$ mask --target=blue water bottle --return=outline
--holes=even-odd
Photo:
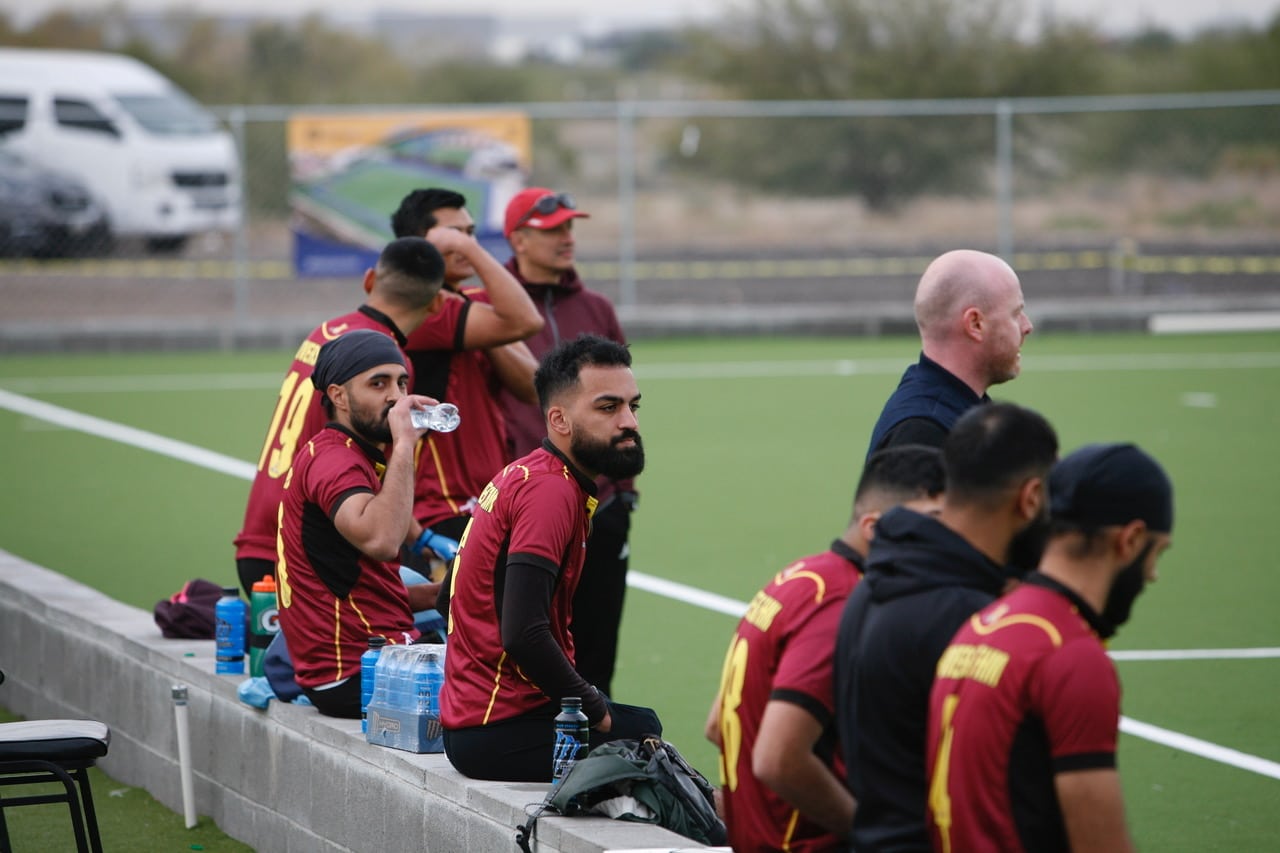
[[[215,672],[219,674],[243,675],[246,641],[247,606],[240,597],[238,586],[229,586],[222,589],[223,595],[215,604],[216,655]]]
[[[374,691],[377,664],[380,658],[382,648],[386,645],[386,638],[381,636],[369,636],[368,641],[368,647],[361,657],[361,732],[368,732],[367,709]]]

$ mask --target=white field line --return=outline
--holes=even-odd
[[[0,389],[0,407],[70,429],[101,437],[212,470],[249,480],[254,476],[255,466],[196,446],[22,396]]]
[[[16,393],[82,393],[239,391],[277,388],[283,375],[276,373],[243,373],[239,374],[158,374],[154,375],[0,378],[0,384]],[[635,368],[637,377],[644,380],[695,380],[752,379],[839,376],[870,376],[899,375],[912,360],[908,358],[856,359],[652,364]],[[1239,353],[1173,354],[1136,354],[1024,356],[1024,368],[1029,372],[1098,372],[1211,369],[1280,369],[1280,352],[1245,352]]]
[[[0,408],[94,436],[104,438],[246,480],[253,479],[255,469],[252,464],[189,444],[59,407],[0,389]],[[1121,729],[1132,735],[1248,771],[1280,779],[1280,764],[1127,718],[1122,718]],[[747,603],[632,570],[628,575],[629,586],[725,615],[740,617],[747,607]],[[1144,652],[1116,652],[1117,659],[1140,660],[1214,659],[1215,650],[1160,650]],[[1280,657],[1280,649],[1220,650],[1230,657]]]
[[[1280,763],[1268,760],[1186,735],[1122,716],[1119,729],[1125,733],[1204,758],[1275,779],[1280,780]]]

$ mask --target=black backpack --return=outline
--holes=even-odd
[[[725,825],[715,811],[713,787],[702,774],[688,764],[673,745],[655,735],[639,739],[620,739],[601,744],[577,762],[566,776],[554,786],[526,824],[518,827],[517,844],[528,853],[530,839],[534,837],[538,817],[546,810],[562,815],[606,815],[619,819],[660,825],[681,835],[710,846],[724,845],[727,839]]]

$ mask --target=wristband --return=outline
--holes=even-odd
[[[421,554],[427,547],[446,561],[453,559],[457,552],[458,544],[455,540],[436,533],[430,528],[424,528],[415,542],[413,547],[414,551]]]

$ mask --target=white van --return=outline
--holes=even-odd
[[[235,230],[240,220],[240,168],[234,140],[208,112],[157,71],[131,57],[98,52],[0,48],[0,143],[32,162],[77,177],[107,211],[112,235],[145,238],[150,248],[161,251],[180,248],[189,235],[211,230]]]

